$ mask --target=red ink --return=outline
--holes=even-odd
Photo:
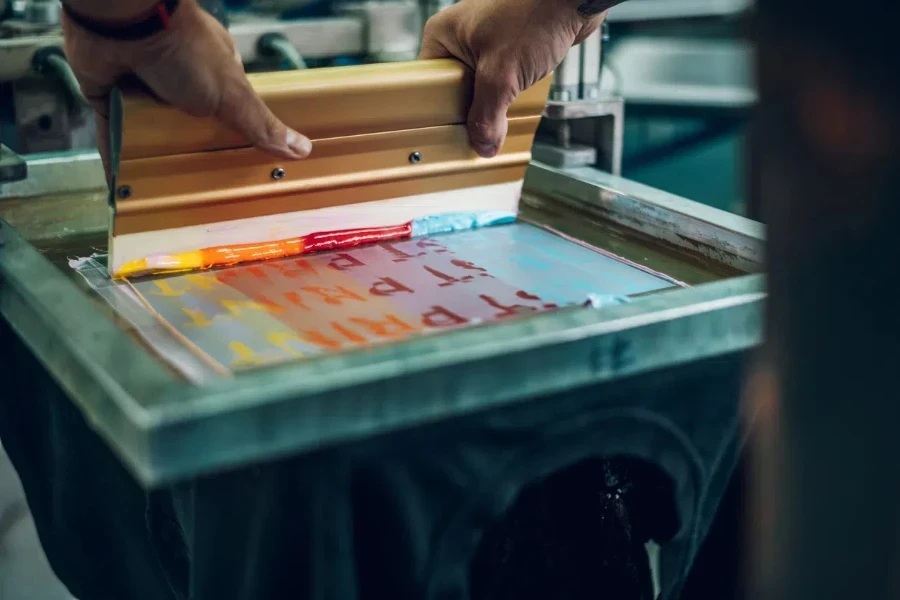
[[[329,267],[338,271],[343,271],[360,266],[365,266],[365,263],[348,253],[341,253],[336,255],[328,264]]]
[[[543,302],[538,296],[530,294],[524,291],[517,291],[516,296],[524,300],[538,302]],[[558,304],[542,304],[543,308],[548,309],[553,309],[558,308]]]
[[[457,326],[467,324],[469,320],[441,306],[431,306],[431,311],[422,314],[422,323],[427,327],[438,327]]]
[[[411,223],[397,226],[371,228],[315,233],[303,237],[305,252],[314,252],[346,248],[388,240],[410,237],[412,230]]]
[[[380,245],[394,256],[393,262],[397,263],[406,262],[407,260],[419,257],[426,256],[428,252],[421,252],[415,255],[409,254],[397,248],[394,244],[385,243]]]
[[[391,296],[397,293],[414,293],[414,291],[392,278],[386,277],[382,277],[369,288],[369,293],[376,296]]]
[[[419,241],[415,244],[418,248],[425,249],[434,249],[434,254],[441,253],[445,253],[450,252],[447,248],[431,239],[426,238]]]
[[[438,287],[445,287],[450,286],[456,283],[467,283],[475,279],[473,276],[465,276],[459,279],[441,272],[429,266],[425,266],[424,269],[436,277],[444,281],[444,283],[440,283]]]
[[[466,270],[471,270],[478,271],[481,277],[492,277],[486,269],[479,267],[473,263],[469,261],[465,261],[460,259],[452,259],[451,264]]]
[[[519,315],[525,312],[534,312],[538,310],[534,307],[531,307],[517,304],[505,306],[492,297],[485,295],[479,295],[479,298],[492,307],[502,311],[494,316],[498,318],[502,318]]]

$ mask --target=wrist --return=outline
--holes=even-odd
[[[107,0],[63,0],[62,4],[69,10],[87,18],[101,22],[113,24],[118,23],[131,23],[147,15],[154,10],[159,0],[130,0],[115,2]]]
[[[67,19],[88,32],[103,38],[121,41],[133,41],[147,39],[169,28],[173,17],[180,5],[189,4],[191,0],[135,0],[120,3],[115,10],[101,10],[95,0],[62,0],[63,8]]]
[[[607,11],[614,6],[622,2],[624,0],[567,0],[568,4],[573,7],[579,16],[586,19],[592,19],[600,17]]]

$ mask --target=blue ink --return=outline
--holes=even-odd
[[[502,224],[513,223],[516,219],[516,215],[512,213],[495,211],[479,211],[475,212],[449,213],[432,215],[418,219],[412,221],[411,230],[412,237],[419,237],[468,230]]]

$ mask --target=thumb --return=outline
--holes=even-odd
[[[480,65],[475,74],[474,93],[467,123],[470,143],[475,151],[481,156],[487,158],[495,156],[503,145],[508,129],[507,110],[518,94],[517,85],[514,78],[500,72],[484,68]]]
[[[307,157],[312,149],[312,143],[308,138],[289,128],[275,116],[253,89],[245,77],[236,77],[225,84],[215,117],[242,135],[255,147],[270,154],[288,159],[301,159]]]

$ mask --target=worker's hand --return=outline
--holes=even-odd
[[[98,130],[98,144],[109,174],[108,139],[109,94],[113,86],[125,75],[134,73],[162,99],[194,115],[214,117],[243,135],[254,147],[286,159],[301,159],[309,154],[312,146],[309,139],[287,127],[275,117],[253,90],[247,79],[233,40],[219,22],[200,8],[194,0],[183,0],[171,18],[170,27],[146,40],[119,41],[102,38],[85,30],[68,18],[63,19],[66,55],[87,99],[95,110]]]
[[[507,132],[506,110],[519,94],[545,77],[556,68],[573,44],[583,41],[601,25],[608,7],[618,2],[601,0],[464,0],[434,15],[426,24],[420,58],[425,59],[456,57],[475,71],[474,95],[468,118],[469,141],[478,154],[485,157],[494,156],[502,146]]]

